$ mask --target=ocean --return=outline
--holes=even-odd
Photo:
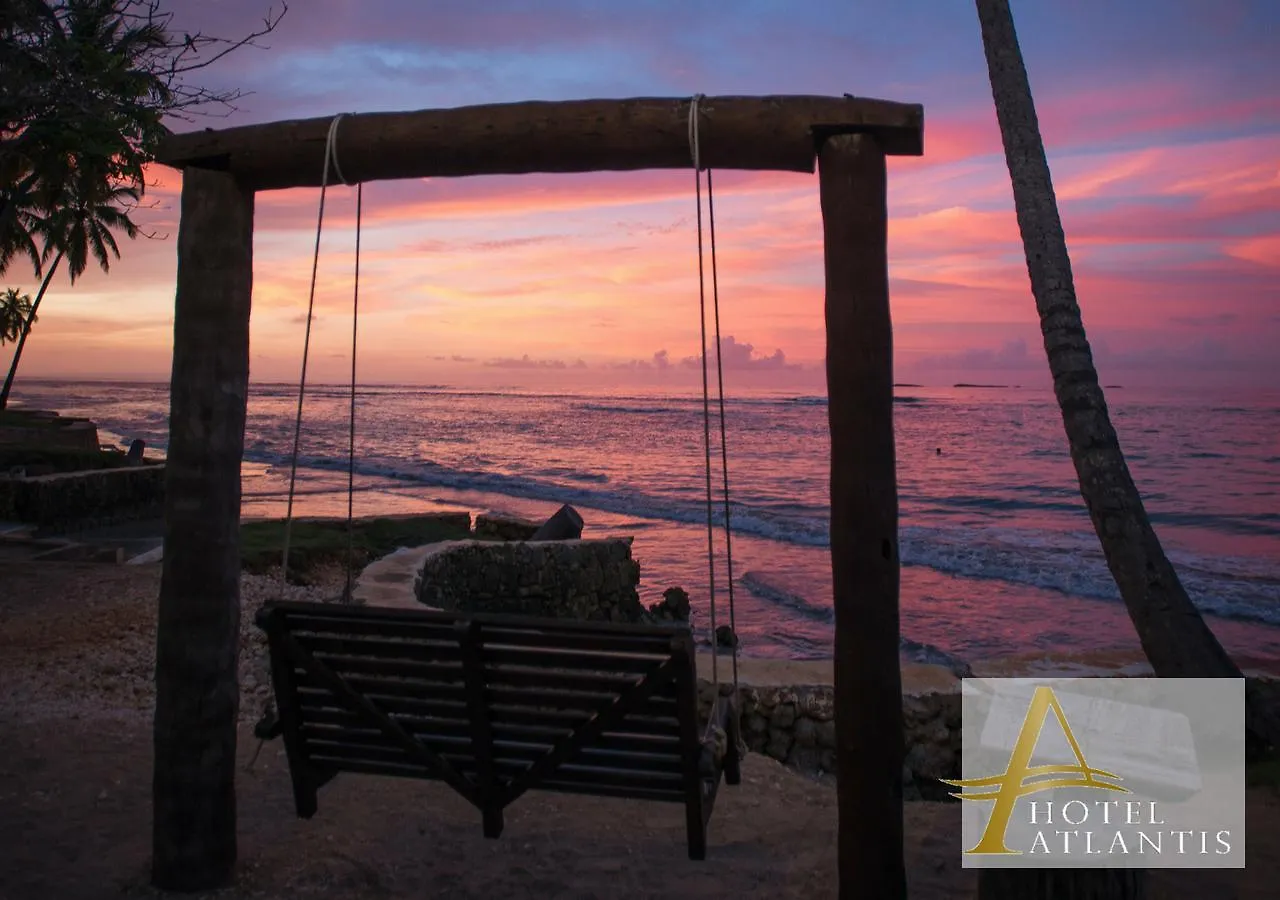
[[[934,648],[963,659],[1135,649],[1138,645],[1079,495],[1056,402],[1048,391],[1014,388],[934,388],[898,387],[896,408],[902,561],[902,629],[906,654],[928,659]],[[543,518],[563,503],[573,504],[587,521],[584,536],[632,535],[646,602],[677,584],[692,595],[696,626],[705,627],[708,585],[702,405],[701,397],[578,395],[379,385],[358,390],[355,513],[361,515],[456,509]],[[1156,528],[1187,589],[1227,648],[1245,663],[1280,672],[1280,394],[1238,397],[1112,389],[1107,395],[1126,455]],[[745,656],[804,659],[829,658],[833,623],[827,529],[828,442],[825,397],[761,394],[726,400],[736,624]],[[93,418],[108,441],[140,439],[163,452],[167,431],[168,385],[22,381],[14,396],[25,405]],[[308,386],[295,514],[345,515],[347,389]],[[263,384],[251,388],[245,448],[244,515],[282,515],[297,387]],[[724,539],[716,530],[717,607],[721,625],[727,620]],[[722,521],[717,467],[716,522]]]

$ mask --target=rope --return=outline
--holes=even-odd
[[[720,440],[723,487],[724,528],[726,548],[726,572],[729,606],[730,630],[735,638],[731,646],[732,656],[733,683],[736,689],[738,682],[738,654],[734,594],[733,558],[732,551],[729,484],[722,351],[718,291],[718,282],[712,173],[708,167],[707,174],[707,187],[713,302],[717,367]]]
[[[712,651],[712,681],[718,697],[718,659],[716,631],[714,532],[714,503],[712,487],[712,466],[706,312],[701,189],[701,167],[698,125],[698,105],[704,95],[698,94],[691,99],[689,115],[689,138],[695,175],[695,195],[697,206],[697,234],[702,373],[707,525],[710,631],[710,640]]]
[[[701,335],[702,341],[703,407],[707,513],[710,620],[713,670],[712,679],[718,690],[718,643],[716,637],[716,620],[714,546],[714,501],[711,481],[712,469],[710,441],[710,396],[708,366],[701,190],[701,163],[698,123],[699,102],[705,97],[699,94],[693,97],[690,104],[689,137],[695,172],[695,189],[697,209]],[[716,349],[717,389],[726,557],[726,566],[730,627],[734,640],[731,645],[733,684],[737,688],[739,678],[732,550],[732,539],[727,447],[727,436],[718,288],[718,275],[712,170],[707,168],[707,206],[710,246],[714,331]]]
[[[309,296],[293,442],[290,460],[290,473],[286,513],[282,541],[282,556],[279,593],[282,600],[286,596],[288,564],[296,487],[296,478],[312,322],[313,318],[325,203],[330,167],[344,184],[348,184],[339,167],[336,150],[336,137],[339,123],[345,114],[337,114],[330,125],[326,141]],[[351,528],[351,492],[349,483],[348,510],[348,541],[347,596],[350,591],[352,541]],[[267,703],[259,726],[271,721],[277,716],[273,695]],[[357,234],[356,291],[358,297],[359,232],[361,188],[357,189]],[[351,428],[354,436],[354,421],[355,324],[353,320],[353,370]],[[252,758],[246,766],[246,771],[251,771],[265,742],[265,738],[260,738]],[[351,453],[355,452],[353,435]],[[352,460],[349,464],[349,474],[353,467]]]
[[[286,588],[298,459],[305,393],[306,376],[313,317],[325,203],[330,166],[344,183],[336,157],[336,137],[339,123],[345,114],[336,114],[330,125],[326,141],[310,287],[302,357],[294,435],[291,455],[289,487],[282,543],[282,557],[280,583],[280,594],[283,599]]]
[[[358,185],[356,204],[356,232],[352,328],[349,433],[346,564],[343,603],[353,603],[354,533],[353,503],[354,499],[354,463],[356,423],[357,345],[360,271],[360,255],[362,224],[362,185]]]

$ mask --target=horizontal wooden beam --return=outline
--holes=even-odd
[[[349,114],[340,121],[336,141],[338,165],[347,182],[450,176],[691,168],[688,125],[691,99],[637,98],[620,100],[540,101],[405,112]],[[853,133],[872,134],[886,155],[921,155],[923,151],[923,108],[919,105],[864,98],[798,96],[706,97],[699,100],[699,143],[702,163],[709,168],[814,172],[817,149],[828,136]],[[319,185],[331,117],[174,134],[162,141],[156,160],[175,168],[194,166],[230,171],[245,185],[258,190]]]

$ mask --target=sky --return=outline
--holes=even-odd
[[[896,380],[924,384],[971,382],[1048,386],[1048,376],[972,3],[943,0],[719,0],[490,0],[486,3],[406,0],[294,0],[275,34],[198,74],[199,84],[247,92],[232,114],[171,124],[177,130],[366,111],[413,109],[535,99],[736,94],[851,94],[924,104],[925,155],[889,160],[889,250]],[[1072,257],[1080,305],[1103,383],[1248,389],[1280,381],[1280,54],[1280,5],[1269,0],[1012,0]],[[700,386],[696,211],[691,170],[380,182],[364,188],[359,380],[482,387],[685,390]],[[725,390],[822,390],[824,381],[822,238],[816,175],[726,172],[715,179]],[[156,166],[139,223],[152,237],[126,242],[110,273],[54,280],[23,359],[23,376],[167,380],[171,356],[179,172]],[[250,376],[256,381],[297,382],[320,190],[298,189],[257,195]],[[328,192],[308,380],[341,382],[349,376],[355,191],[342,186]],[[234,36],[256,27],[271,0],[171,0],[175,30]],[[15,265],[5,277],[35,293],[30,273]]]

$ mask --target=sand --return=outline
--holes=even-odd
[[[269,743],[252,769],[239,775],[240,868],[236,887],[206,897],[238,898],[827,897],[835,896],[835,792],[832,780],[803,777],[755,754],[746,759],[743,785],[724,789],[710,827],[708,860],[696,863],[686,860],[682,807],[534,793],[508,810],[506,834],[495,842],[482,837],[476,812],[442,785],[342,775],[320,793],[320,813],[309,822],[295,818],[282,751]],[[0,783],[0,896],[8,900],[68,900],[155,896],[148,886],[151,675],[159,567],[13,562],[0,571]],[[1155,873],[1150,896],[1157,898],[1271,898],[1280,879],[1280,795],[1270,788],[1250,791],[1249,869],[1243,872]],[[913,898],[972,897],[975,878],[960,867],[958,804],[906,803],[906,857]],[[780,679],[820,670],[777,663],[760,670]],[[242,764],[247,765],[255,747],[246,718],[240,734]],[[242,677],[252,673],[257,660],[250,649],[242,664]],[[261,581],[248,578],[247,596],[268,590]],[[245,690],[246,703],[260,695],[253,685]]]

